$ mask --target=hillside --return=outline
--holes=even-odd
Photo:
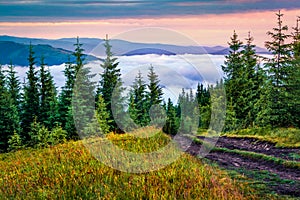
[[[123,172],[108,167],[92,156],[81,140],[77,142],[70,142],[49,148],[34,150],[24,150],[13,153],[3,154],[0,155],[0,199],[75,199],[176,199],[259,199],[246,184],[237,183],[229,178],[225,173],[214,167],[212,167],[189,155],[184,154],[175,162],[157,171],[138,174]],[[159,131],[155,129],[147,129],[148,133],[156,135],[150,139],[138,139],[127,134],[123,135],[109,135],[107,138],[120,148],[129,150],[133,152],[146,152],[154,148],[158,148],[163,145],[169,142],[170,138]],[[99,138],[91,140],[96,145],[104,140]]]
[[[0,41],[0,49],[2,49],[1,53],[0,54],[0,64],[10,64],[11,62],[15,65],[22,66],[27,66],[28,62],[27,58],[28,56],[29,46],[28,44],[24,44],[8,41]],[[70,57],[71,61],[75,61],[72,55],[72,51],[67,50],[60,48],[55,48],[47,44],[36,44],[38,45],[33,45],[33,48],[37,62],[39,62],[42,55],[44,56],[46,64],[51,66],[52,65],[59,65],[67,62],[69,57]],[[93,56],[87,56],[87,60],[96,60],[97,58]]]

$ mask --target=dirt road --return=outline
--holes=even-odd
[[[253,158],[236,152],[213,150],[205,158],[217,163],[220,166],[227,169],[245,173],[256,181],[260,181],[264,183],[272,190],[279,194],[290,195],[296,197],[300,197],[300,169],[296,167],[289,167],[281,163],[277,163],[272,160]],[[288,161],[300,162],[300,148],[276,148],[274,144],[256,139],[244,138],[219,137],[216,147],[231,150],[238,150],[262,154]],[[202,145],[194,142],[187,150],[187,152],[193,155],[197,156]],[[201,140],[205,138],[202,137],[197,138]],[[209,142],[209,139],[205,139]]]

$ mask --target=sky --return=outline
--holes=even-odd
[[[185,1],[181,0],[161,0],[157,1],[151,0],[51,0],[0,0],[0,35],[9,35],[25,37],[46,38],[53,39],[69,37],[89,37],[104,38],[107,33],[112,38],[121,38],[133,30],[151,27],[166,29],[174,32],[174,35],[179,34],[194,41],[200,45],[207,45],[211,46],[220,45],[226,45],[234,29],[242,40],[247,37],[248,32],[250,31],[255,40],[255,44],[259,46],[263,46],[265,41],[270,38],[265,34],[276,25],[276,18],[275,13],[280,9],[284,15],[283,22],[290,27],[294,26],[297,18],[300,14],[300,4],[299,0],[192,0]],[[128,39],[142,42],[155,33],[145,31],[142,35],[133,35]],[[185,40],[170,37],[169,41],[164,38],[161,42],[176,44],[183,44],[188,45]]]

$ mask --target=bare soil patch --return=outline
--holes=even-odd
[[[280,148],[276,147],[274,143],[272,143],[251,138],[242,138],[224,137],[220,137],[217,142],[216,147],[219,147],[231,149],[236,149],[248,151],[265,154],[284,159],[289,160],[296,161],[300,161],[300,157],[298,158],[293,157],[292,155],[296,154],[300,154],[300,148]],[[200,139],[204,139],[204,137],[197,137]],[[210,138],[206,138],[207,141]]]

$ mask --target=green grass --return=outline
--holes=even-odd
[[[257,170],[249,170],[242,168],[238,168],[236,169],[227,169],[229,176],[242,184],[246,182],[248,184],[253,188],[255,189],[255,194],[258,195],[262,195],[266,197],[265,199],[273,198],[274,199],[283,199],[288,200],[286,199],[294,200],[299,198],[289,196],[287,195],[279,195],[275,193],[275,192],[271,190],[270,186],[274,186],[283,184],[293,186],[296,182],[291,180],[282,179],[276,174],[271,173],[267,171]]]
[[[294,160],[299,160],[300,158],[300,153],[289,153],[289,157],[293,159]]]
[[[253,128],[249,129],[246,129],[234,131],[221,134],[224,136],[232,137],[247,138],[251,138],[258,139],[262,141],[266,141],[268,142],[275,143],[277,147],[284,147],[299,148],[300,146],[300,129],[292,128],[278,128],[274,129],[266,128]]]
[[[240,155],[249,158],[251,158],[259,160],[263,160],[267,161],[272,162],[275,164],[282,165],[286,167],[298,169],[300,169],[300,162],[294,161],[289,161],[271,156],[259,153],[252,152],[235,149],[231,150],[232,149],[222,148],[214,148],[213,151],[217,151],[222,152],[239,154]]]
[[[152,127],[148,127],[146,128],[142,128],[136,131],[123,135],[118,135],[112,134],[107,137],[112,141],[114,145],[116,145],[120,148],[127,151],[139,153],[148,153],[152,152],[157,151],[167,145],[171,140],[171,138],[159,131],[158,131]],[[154,132],[155,134],[152,133]]]
[[[84,141],[70,142],[49,148],[41,149],[29,149],[0,155],[0,199],[212,199],[260,199],[260,196],[255,195],[253,191],[246,182],[242,184],[231,179],[227,174],[216,167],[211,166],[202,162],[198,159],[186,154],[182,154],[175,162],[159,170],[145,173],[136,174],[119,171],[108,167],[98,160],[90,153],[91,149],[86,149],[84,145]],[[88,143],[101,144],[110,141],[122,149],[130,150],[134,152],[149,152],[149,149],[156,150],[160,147],[165,145],[170,138],[159,131],[152,128],[145,134],[153,137],[148,138],[150,141],[145,138],[133,138],[131,134],[117,135],[111,134],[104,138],[94,138],[87,141]],[[145,133],[145,129],[140,132]],[[132,134],[141,134],[137,132]]]

